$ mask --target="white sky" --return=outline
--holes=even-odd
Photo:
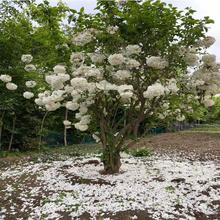
[[[181,9],[183,9],[187,7],[191,7],[197,11],[196,15],[199,19],[205,16],[210,16],[211,19],[215,20],[215,24],[211,25],[210,26],[209,32],[208,34],[215,37],[216,38],[216,42],[209,50],[210,53],[213,53],[217,55],[217,58],[219,62],[220,60],[220,11],[219,13],[220,7],[220,0],[163,0],[164,2],[173,4],[175,6]],[[96,5],[96,0],[64,0],[64,2],[68,4],[70,6],[75,9],[80,9],[81,7],[85,7],[86,12],[92,12]],[[57,0],[49,0],[51,4],[55,4],[59,1]],[[42,0],[38,0],[39,2]]]

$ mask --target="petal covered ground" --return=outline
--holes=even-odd
[[[218,161],[194,161],[182,158],[165,156],[154,156],[147,158],[136,158],[126,155],[122,159],[123,164],[120,173],[116,175],[101,175],[99,171],[103,168],[99,157],[76,157],[58,161],[30,163],[22,164],[1,169],[0,184],[0,219],[93,219],[181,219],[220,219],[220,165]]]

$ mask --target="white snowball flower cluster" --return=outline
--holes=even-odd
[[[79,109],[79,104],[77,102],[73,101],[70,101],[66,102],[66,107],[68,110],[75,111],[78,109]]]
[[[108,61],[112,66],[116,66],[121,65],[125,62],[125,56],[124,58],[123,54],[113,54],[108,57]]]
[[[206,96],[203,101],[203,103],[206,107],[210,107],[214,105],[215,103],[215,102],[210,96]]]
[[[7,84],[6,82],[6,87],[8,90],[12,90],[12,91],[17,89],[18,86],[14,83],[8,82]]]
[[[66,129],[67,127],[67,129],[70,128],[71,128],[72,123],[68,120],[64,120],[63,123]]]
[[[61,107],[61,103],[60,102],[64,100],[65,91],[61,90],[56,90],[51,93],[50,91],[46,91],[38,94],[38,98],[35,99],[35,103],[40,106],[44,106],[45,107],[47,111],[54,111]]]
[[[35,65],[31,64],[28,64],[24,67],[25,71],[29,72],[33,72],[37,70],[36,69]]]
[[[208,48],[214,44],[216,40],[215,38],[211,36],[208,36],[202,39],[198,42],[198,45],[202,47]]]
[[[66,70],[65,66],[61,65],[56,65],[58,66],[55,66],[53,70],[54,70],[54,74],[50,75],[47,75],[45,78],[46,82],[51,85],[52,88],[56,90],[63,89],[64,87],[64,83],[69,80],[70,80],[70,75],[68,74],[66,74]]]
[[[56,102],[51,102],[47,104],[46,103],[45,107],[47,111],[55,111],[61,107],[61,104],[59,102],[55,103]]]
[[[75,89],[83,91],[86,91],[88,88],[89,84],[86,78],[80,77],[75,77],[77,78],[73,78],[71,81],[71,86]]]
[[[185,120],[185,116],[183,115],[178,115],[176,118],[177,121],[181,121],[180,122]]]
[[[168,67],[169,64],[168,63],[166,60],[158,56],[152,56],[148,58],[146,58],[147,64],[148,66],[158,70],[166,69],[164,68]]]
[[[99,143],[100,141],[100,139],[98,135],[99,135],[99,132],[95,132],[97,133],[92,134],[93,139],[97,142],[95,143]]]
[[[141,64],[139,64],[141,63],[134,59],[127,58],[125,61],[125,63],[128,69],[139,68]]]
[[[59,65],[56,65],[53,69],[54,73],[57,74],[65,74],[66,72],[66,67],[63,65],[57,64]]]
[[[30,99],[34,97],[34,94],[31,92],[27,91],[23,93],[23,97],[26,99]]]
[[[126,53],[128,56],[133,55],[137,55],[141,53],[141,47],[138,45],[128,45],[126,48]]]
[[[127,70],[119,70],[115,73],[113,74],[115,75],[113,75],[116,79],[121,80],[123,81],[128,79],[132,77],[131,72]]]
[[[100,64],[103,63],[106,58],[105,55],[98,53],[92,53],[88,54],[91,59],[92,62],[96,64]]]
[[[122,100],[126,101],[133,97],[133,86],[131,85],[120,85],[122,86],[118,86],[118,92],[120,96],[122,99]]]
[[[88,29],[82,32],[78,33],[73,36],[72,43],[77,46],[83,46],[91,42],[95,37],[95,35],[97,32],[96,30],[91,28],[92,29]]]
[[[82,61],[83,63],[85,58],[83,53],[81,52],[74,52],[71,54],[70,61],[72,64],[77,64],[77,65],[82,63]]]
[[[118,31],[119,27],[117,26],[109,26],[108,28],[107,26],[107,31],[108,33],[113,35],[114,34]]]
[[[80,119],[80,120],[79,122],[74,124],[75,128],[81,131],[85,131],[88,130],[88,123],[89,125],[91,118],[90,120],[90,115],[83,115],[83,117],[80,113],[78,119]]]
[[[213,54],[207,54],[203,56],[202,59],[203,63],[208,66],[215,66],[216,64],[216,56]]]
[[[117,90],[118,89],[117,85],[111,83],[105,80],[103,80],[98,83],[96,83],[96,85],[97,89],[105,91]]]
[[[177,93],[179,90],[179,88],[178,88],[176,79],[172,78],[173,79],[168,80],[167,86],[166,87],[169,92],[173,93]]]
[[[150,99],[151,99],[165,95],[166,88],[161,84],[161,83],[157,82],[155,83],[147,88],[147,89],[143,94],[145,98]]]
[[[26,81],[25,84],[27,88],[34,88],[37,84],[35,81],[31,80],[30,81]]]
[[[3,82],[7,83],[12,81],[12,77],[9,75],[4,74],[0,75],[0,80]]]
[[[198,65],[199,57],[198,58],[197,54],[189,52],[188,52],[184,55],[184,59],[187,65],[192,66],[192,67]]]
[[[33,58],[34,57],[30,54],[24,54],[23,56],[22,54],[21,60],[22,62],[28,64],[32,62]]]

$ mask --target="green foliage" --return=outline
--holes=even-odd
[[[147,157],[152,156],[153,153],[151,152],[153,151],[146,148],[138,148],[136,149],[128,150],[128,153],[135,157]]]

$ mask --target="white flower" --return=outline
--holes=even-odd
[[[67,84],[64,88],[65,92],[71,94],[74,89],[72,86],[68,85]]]
[[[36,104],[40,106],[43,106],[44,104],[41,98],[36,98],[35,101]]]
[[[78,33],[73,36],[72,43],[77,46],[83,46],[89,43],[93,40],[94,36],[92,32],[90,30],[86,30],[86,31]]]
[[[167,117],[163,114],[159,113],[158,116],[158,118],[162,120],[166,118]]]
[[[31,80],[30,81],[26,81],[25,83],[26,87],[30,88],[34,88],[37,84],[35,81]]]
[[[125,85],[127,84],[118,86],[118,92],[121,93],[127,91],[133,91],[133,86],[131,85]]]
[[[117,85],[107,82],[109,81],[103,80],[98,83],[96,83],[96,87],[100,90],[108,91],[113,90],[117,90],[118,86],[117,88]]]
[[[102,61],[104,61],[106,57],[102,54],[98,53],[93,53],[89,54],[91,61],[96,64],[96,63],[99,64],[104,62]]]
[[[130,69],[134,68],[138,68],[140,65],[140,64],[137,60],[133,59],[126,59],[126,66]]]
[[[121,80],[125,80],[131,78],[131,72],[127,70],[118,70],[114,75],[115,78]]]
[[[100,70],[96,68],[93,68],[89,70],[85,75],[85,77],[95,77],[97,79],[101,79],[103,75],[102,74]]]
[[[6,84],[6,88],[9,90],[16,90],[18,86],[16,84],[9,82],[7,83]]]
[[[53,69],[54,73],[57,74],[61,73],[65,74],[66,72],[66,67],[63,65],[57,64],[59,65],[56,65]]]
[[[83,62],[85,58],[83,53],[81,52],[74,52],[71,54],[70,61],[71,63],[76,64],[74,63],[79,64]]]
[[[28,64],[24,67],[25,71],[29,72],[33,72],[37,70],[36,69],[35,65],[31,64]]]
[[[192,67],[198,65],[199,58],[196,54],[189,52],[187,52],[184,56],[184,61],[185,61],[187,65],[192,66]]]
[[[210,107],[214,105],[215,104],[214,100],[209,97],[205,97],[204,101],[203,99],[203,103],[206,107]]]
[[[146,58],[147,64],[148,66],[153,68],[156,69],[160,70],[165,68],[168,67],[168,62],[162,58],[157,56],[152,56],[148,58]]]
[[[84,124],[82,124],[79,122],[75,124],[74,125],[77,130],[84,131],[88,130],[88,125]]]
[[[80,114],[82,115],[87,113],[88,111],[88,109],[85,105],[81,105],[79,109]]]
[[[128,45],[126,48],[126,54],[129,55],[135,55],[133,54],[137,55],[141,53],[141,47],[138,45]]]
[[[69,110],[75,111],[76,110],[79,108],[79,104],[75,102],[69,101],[66,103],[66,108]]]
[[[199,46],[201,46],[207,48],[208,48],[214,44],[216,40],[215,38],[211,36],[208,36],[198,42]]]
[[[71,124],[73,124],[68,120],[64,120],[63,123],[66,128],[71,128]]]
[[[48,111],[54,111],[61,107],[61,104],[59,102],[55,103],[56,102],[51,102],[47,104],[46,103],[45,107],[47,110]]]
[[[125,57],[121,54],[112,54],[114,55],[110,55],[108,59],[108,62],[112,65],[114,66],[121,65],[125,62]]]
[[[185,120],[185,116],[184,115],[181,115],[177,116],[176,120],[179,121],[184,121]]]
[[[87,90],[88,88],[88,83],[86,79],[82,77],[75,77],[77,78],[73,78],[71,81],[71,84],[74,89],[79,89],[83,91]]]
[[[31,62],[33,59],[32,55],[28,54],[24,54],[23,56],[22,54],[21,60],[22,62],[27,64],[31,63]]]
[[[91,116],[89,115],[83,115],[80,119],[80,123],[83,124],[89,124],[91,120]],[[82,114],[81,111],[80,114]]]
[[[83,65],[78,68],[76,69],[75,70],[72,74],[74,76],[80,76],[84,77],[86,74],[87,73],[92,69],[94,69],[92,67]]]
[[[26,92],[23,93],[23,97],[27,99],[30,99],[34,97],[34,94],[31,92],[26,91]]]
[[[108,28],[107,26],[107,31],[108,33],[113,35],[114,34],[118,31],[119,27],[117,26],[109,26]]]
[[[168,81],[167,89],[170,91],[168,92],[175,93],[179,91],[179,89],[177,86],[177,83],[175,79],[173,78]]]
[[[93,134],[92,135],[93,139],[97,142],[95,143],[99,143],[100,142],[100,138],[98,136],[99,133],[97,132]]]
[[[147,92],[146,90],[143,94],[145,98],[152,99],[156,97],[159,97],[164,95],[165,93],[165,88],[161,83],[157,83],[157,82],[147,88]]]
[[[11,81],[12,79],[13,78],[9,75],[4,74],[0,75],[0,80],[6,83]]]
[[[202,59],[202,60],[204,63],[205,64],[209,66],[214,66],[216,63],[216,56],[212,54],[207,54],[203,56]]]
[[[127,92],[122,92],[120,93],[120,97],[121,97],[123,101],[129,101],[133,96],[133,92],[131,91],[125,91]]]

